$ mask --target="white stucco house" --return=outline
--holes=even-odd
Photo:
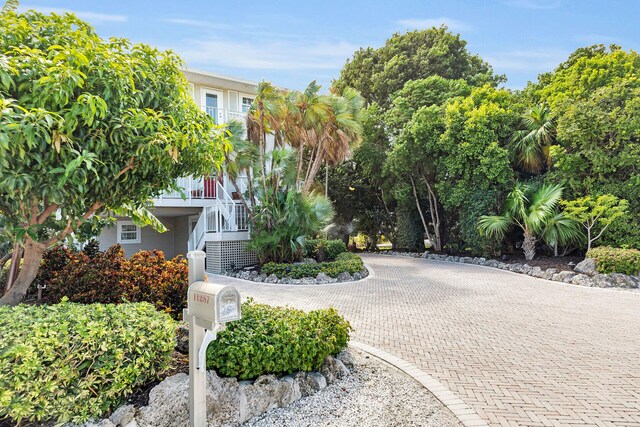
[[[207,271],[218,273],[233,267],[243,267],[257,262],[256,256],[244,249],[249,237],[249,230],[246,209],[239,199],[236,189],[223,172],[208,176],[183,177],[177,180],[187,199],[177,192],[164,194],[154,200],[155,208],[153,212],[169,231],[160,234],[149,227],[138,227],[129,218],[119,217],[115,225],[104,230],[98,237],[101,251],[116,243],[121,244],[127,257],[140,250],[162,250],[168,258],[185,254],[190,250],[203,250],[207,253],[206,264]],[[219,125],[234,119],[243,121],[245,116],[255,97],[257,83],[238,78],[186,69],[184,73],[191,85],[194,100],[204,111],[215,119]],[[241,178],[237,183],[242,187],[246,187],[246,181]]]

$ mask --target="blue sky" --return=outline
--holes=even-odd
[[[539,73],[551,70],[577,48],[595,43],[620,44],[625,49],[639,50],[640,32],[636,23],[640,13],[640,0],[472,0],[414,1],[390,0],[348,1],[262,1],[248,0],[223,2],[217,1],[162,0],[148,1],[32,0],[21,2],[21,9],[33,8],[45,11],[72,11],[93,24],[101,36],[119,36],[173,50],[182,56],[188,67],[256,80],[269,80],[281,87],[301,90],[314,78],[328,90],[331,79],[336,78],[345,62],[358,48],[369,46],[379,47],[395,32],[424,28],[444,23],[468,41],[468,50],[479,54],[493,66],[496,72],[508,75],[507,88],[523,88],[528,80],[535,80]]]

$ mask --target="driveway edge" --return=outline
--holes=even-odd
[[[446,407],[452,412],[465,427],[484,427],[488,425],[475,411],[447,387],[431,376],[414,365],[396,356],[385,351],[357,341],[350,341],[348,345],[380,359],[399,369],[417,381],[430,392]]]

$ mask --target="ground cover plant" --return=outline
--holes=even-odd
[[[212,342],[207,351],[207,367],[225,376],[237,377],[241,379],[252,379],[264,374],[288,374],[293,372],[318,370],[327,356],[335,355],[345,347],[349,339],[349,334],[352,329],[349,323],[333,309],[314,310],[307,313],[290,308],[278,307],[255,303],[250,300],[242,304],[242,319],[228,324],[226,330],[218,334],[218,339]]]
[[[307,277],[311,277],[315,278],[319,273],[325,273],[328,277],[336,278],[341,273],[345,272],[350,274],[359,273],[364,270],[364,265],[362,260],[358,255],[348,252],[338,254],[335,261],[331,261],[312,263],[298,263],[294,264],[286,263],[276,263],[272,262],[265,264],[261,267],[261,272],[267,275],[275,274],[278,278],[282,278],[286,277],[294,279],[299,279]]]
[[[168,367],[175,344],[175,322],[167,315],[157,311],[153,305],[146,303],[124,304],[78,304],[69,302],[65,299],[58,305],[21,305],[14,307],[0,307],[0,419],[7,417],[18,425],[22,421],[38,422],[54,420],[59,423],[70,422],[81,423],[90,418],[97,418],[122,403],[124,398],[137,388],[153,380]]]

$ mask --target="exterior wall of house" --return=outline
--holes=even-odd
[[[174,240],[175,234],[173,217],[159,217],[158,219],[167,227],[168,231],[164,233],[160,233],[147,226],[139,228],[140,236],[140,243],[120,243],[127,257],[141,250],[151,250],[155,249],[163,251],[166,258],[172,258],[177,254],[175,248]],[[104,229],[97,239],[100,244],[100,250],[105,250],[111,246],[118,243],[118,224]],[[121,222],[128,222],[129,218],[117,218]],[[178,253],[186,253],[186,243],[183,251]]]
[[[173,231],[174,237],[174,249],[175,255],[184,255],[185,257],[188,250],[188,239],[190,235],[189,222],[190,215],[185,216],[174,217],[174,227]]]

